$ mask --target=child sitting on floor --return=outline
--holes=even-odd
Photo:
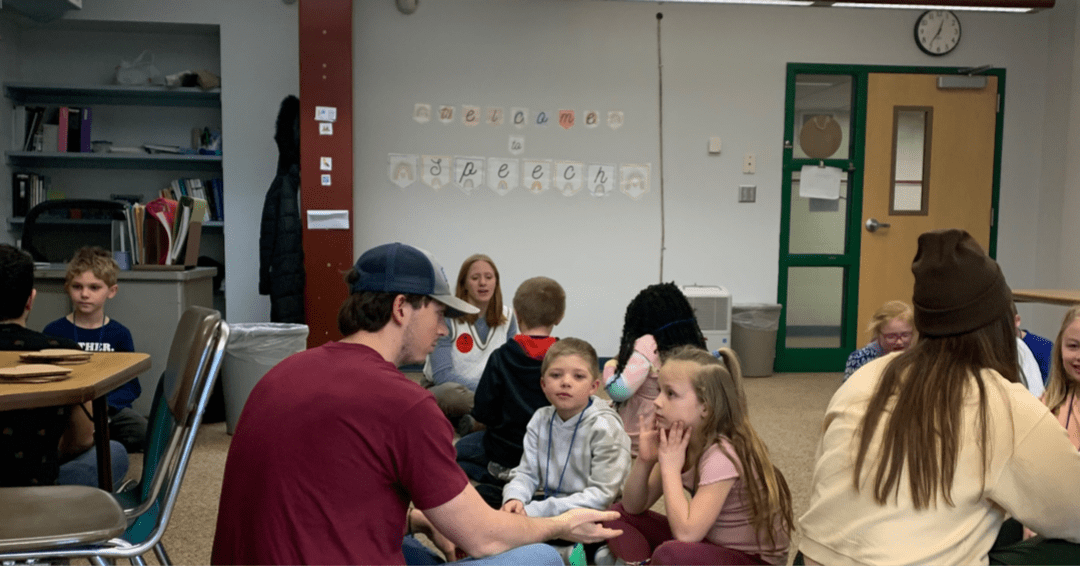
[[[564,338],[550,348],[543,361],[541,387],[551,405],[538,409],[529,421],[520,464],[512,470],[511,479],[503,489],[502,510],[534,517],[551,517],[575,508],[605,509],[614,502],[630,469],[630,441],[617,414],[606,401],[594,395],[599,388],[600,378],[596,352],[588,342],[575,338]]]

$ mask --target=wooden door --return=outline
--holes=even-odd
[[[986,86],[979,89],[938,89],[936,75],[870,73],[868,77],[863,198],[858,310],[859,335],[856,347],[864,346],[870,339],[864,328],[874,311],[887,301],[898,299],[910,303],[914,280],[910,267],[916,252],[918,236],[926,231],[944,228],[966,229],[988,252],[993,218],[993,189],[998,97],[997,77],[987,76]],[[905,194],[903,175],[899,175],[895,185],[898,112],[921,110],[928,114],[924,137],[929,146],[923,157],[925,190],[919,202],[921,210],[913,210],[910,201],[897,203],[894,199],[897,193]],[[865,225],[870,218],[887,225],[872,232]]]

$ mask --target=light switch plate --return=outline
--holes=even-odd
[[[709,138],[708,147],[708,152],[711,154],[721,154],[721,139],[717,136],[713,136]]]
[[[756,202],[756,185],[739,185],[739,203],[751,203]]]

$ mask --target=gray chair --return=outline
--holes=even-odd
[[[85,245],[97,245],[110,250],[113,240],[113,226],[118,223],[121,227],[125,221],[125,206],[122,202],[88,199],[59,199],[44,201],[30,209],[24,220],[22,235],[22,248],[30,254],[36,262],[68,262],[79,248]]]
[[[159,410],[150,426],[163,445],[136,496],[122,493],[114,495],[95,488],[79,486],[59,486],[0,488],[0,517],[9,518],[0,522],[0,562],[57,558],[87,558],[99,565],[122,557],[134,564],[146,564],[141,556],[152,549],[162,565],[170,563],[161,540],[175,504],[203,415],[220,368],[230,329],[217,311],[201,307],[191,307],[184,312],[177,327],[160,387]]]

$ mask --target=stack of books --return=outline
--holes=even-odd
[[[92,128],[92,109],[88,107],[40,107],[17,106],[13,116],[13,142],[23,151],[58,152],[92,152],[91,138]]]
[[[173,179],[169,186],[160,190],[160,197],[172,200],[178,200],[182,197],[187,196],[204,200],[208,203],[206,216],[199,221],[224,221],[223,190],[222,179],[216,178],[203,180],[197,178]]]
[[[132,243],[133,269],[181,269],[195,265],[199,251],[202,221],[209,206],[205,199],[184,196],[177,200],[157,198],[144,205],[137,203],[128,205],[125,210],[128,238]]]

